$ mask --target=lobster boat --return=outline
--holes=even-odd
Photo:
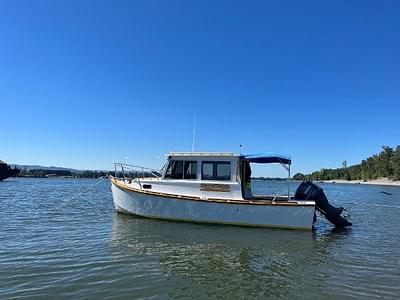
[[[336,208],[330,205],[322,189],[313,183],[309,182],[302,182],[293,196],[290,192],[290,174],[291,160],[288,156],[269,153],[246,155],[221,152],[172,152],[167,155],[168,161],[160,172],[142,167],[119,163],[115,164],[115,176],[110,179],[114,205],[117,212],[158,219],[180,221],[247,226],[312,230],[318,211],[337,227],[351,226],[350,222],[342,215],[343,208]],[[288,171],[287,192],[281,195],[258,195],[252,189],[252,165],[257,164],[272,164],[281,164]]]

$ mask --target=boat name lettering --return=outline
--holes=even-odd
[[[200,190],[203,191],[224,192],[230,192],[230,186],[225,184],[201,184],[200,186]]]

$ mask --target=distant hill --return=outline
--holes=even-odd
[[[111,170],[82,170],[70,168],[54,166],[31,165],[12,164],[9,164],[12,166],[16,166],[21,169],[27,170],[28,171],[33,170],[37,170],[56,171],[69,171],[73,173],[81,173],[89,171],[102,172],[108,172]]]
[[[27,170],[39,169],[44,170],[64,171],[78,172],[82,172],[84,171],[70,168],[51,166],[32,165],[26,165],[14,164],[10,164],[19,168]]]
[[[21,169],[17,177],[37,177],[41,178],[46,177],[65,177],[88,178],[95,178],[104,177],[110,175],[114,175],[114,172],[106,170],[81,170],[70,168],[61,167],[55,166],[29,165],[15,164],[11,164],[11,166],[16,166]]]
[[[61,167],[53,166],[29,165],[15,164],[11,164],[12,166],[16,166],[21,169],[17,177],[36,177],[40,178],[49,177],[63,177],[86,178],[98,178],[107,177],[111,175],[119,177],[126,176],[133,178],[143,175],[143,171],[125,171],[124,176],[121,171],[117,171],[116,175],[114,171],[106,170],[81,170],[70,168]],[[147,176],[154,176],[154,173],[150,173],[146,170],[144,173]]]
[[[251,177],[252,180],[261,181],[287,181],[288,179],[289,178],[273,177]]]

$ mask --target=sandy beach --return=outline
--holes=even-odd
[[[320,182],[329,183],[334,183],[353,184],[359,184],[376,185],[395,186],[400,186],[400,181],[393,181],[389,179],[385,178],[379,178],[381,179],[367,180],[369,181],[357,180],[353,180],[349,181],[345,180],[332,180],[322,181]]]

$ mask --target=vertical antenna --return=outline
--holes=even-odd
[[[195,148],[195,142],[196,126],[196,115],[194,115],[194,121],[193,130],[192,145],[192,152],[194,152]]]

